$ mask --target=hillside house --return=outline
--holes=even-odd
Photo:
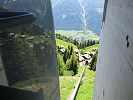
[[[80,63],[80,66],[86,65],[90,65],[88,64],[90,63],[93,56],[96,52],[92,51],[94,52],[90,52],[89,51],[85,52],[82,56],[79,52],[78,56],[77,56]]]
[[[65,49],[63,45],[59,45],[58,48],[59,52],[60,51],[63,55],[65,51]]]

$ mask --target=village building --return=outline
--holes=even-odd
[[[58,48],[59,52],[60,51],[63,55],[65,51],[65,49],[63,45],[59,45]]]

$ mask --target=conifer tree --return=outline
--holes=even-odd
[[[58,61],[59,74],[60,75],[62,76],[64,73],[64,66],[65,66],[62,56],[58,53],[57,57]]]
[[[66,47],[63,57],[63,58],[65,65],[68,58],[68,49]]]

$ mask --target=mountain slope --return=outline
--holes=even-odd
[[[83,31],[89,30],[93,31],[95,33],[99,34],[100,32],[102,17],[104,1],[102,0],[52,0],[53,10],[54,17],[55,29],[58,30],[85,30]]]
[[[54,17],[55,29],[70,30],[77,30],[81,28],[82,26],[82,22],[80,18],[82,16],[78,13],[81,12],[81,8],[78,6],[80,6],[78,2],[75,0],[62,0],[62,2],[60,2],[54,6],[53,11]],[[53,5],[55,5],[54,3]],[[81,24],[78,24],[79,23]]]
[[[73,46],[73,48],[77,48],[77,46],[71,43],[63,41],[64,40],[56,39],[56,44],[57,46],[62,45],[66,48],[69,46]]]

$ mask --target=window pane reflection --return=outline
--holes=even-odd
[[[53,25],[53,21],[50,2],[49,0],[2,0],[0,3],[1,9],[0,7],[0,12],[7,10],[10,11],[18,11],[31,12],[35,14],[37,18],[34,24],[24,24],[20,26],[15,27],[4,30],[0,30],[0,46],[1,56],[7,81],[9,87],[14,87],[19,89],[26,90],[34,92],[38,92],[41,88],[42,89],[45,96],[45,98],[58,99],[59,99],[59,90],[58,75],[58,71],[56,59],[56,49],[54,32]]]

